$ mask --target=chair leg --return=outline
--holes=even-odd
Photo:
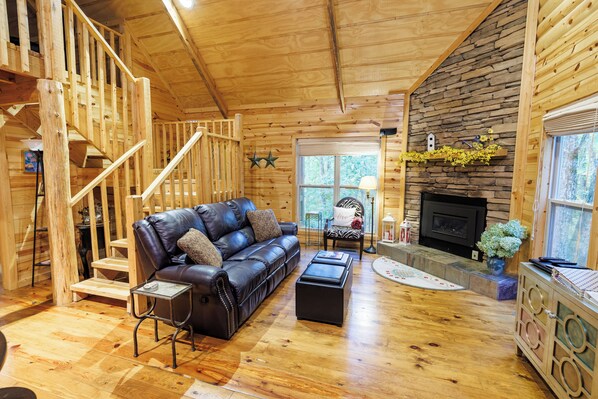
[[[324,250],[327,251],[327,240],[328,240],[326,236],[323,237]]]
[[[360,241],[360,252],[359,256],[361,262],[362,259],[363,250],[364,244],[364,238],[362,237]]]
[[[332,245],[333,251],[336,247],[336,239],[333,239],[333,247]]]

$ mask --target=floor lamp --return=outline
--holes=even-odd
[[[366,190],[366,196],[369,201],[371,197],[371,237],[370,246],[363,251],[371,254],[376,254],[376,249],[373,244],[373,235],[374,213],[374,200],[375,200],[373,196],[370,197],[370,190],[377,190],[377,178],[374,176],[365,176],[361,178],[358,189]]]

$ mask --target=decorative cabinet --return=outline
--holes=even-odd
[[[517,316],[515,338],[518,348],[530,361],[559,398],[576,398],[583,399],[598,398],[598,382],[594,377],[598,362],[596,354],[598,343],[598,307],[581,299],[568,289],[551,279],[551,276],[528,263],[520,263],[517,303]]]

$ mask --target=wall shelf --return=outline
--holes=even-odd
[[[503,158],[507,156],[508,152],[508,150],[504,148],[500,148],[492,157],[493,158]],[[432,162],[445,161],[444,156],[443,157],[440,153],[429,158],[428,161]],[[410,157],[404,157],[405,162],[406,161],[411,161],[414,160]],[[476,150],[471,150],[474,151]]]

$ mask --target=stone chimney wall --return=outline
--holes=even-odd
[[[406,173],[406,195],[405,202],[406,216],[413,224],[412,238],[415,243],[419,237],[420,195],[423,191],[441,194],[483,198],[488,200],[487,224],[507,221],[509,216],[521,74],[527,5],[525,0],[504,0],[486,19],[441,65],[411,96],[411,105],[409,117],[408,151],[425,151],[427,135],[432,132],[436,137],[436,148],[445,145],[460,148],[466,148],[462,140],[472,141],[476,135],[485,134],[489,128],[493,129],[495,142],[509,151],[507,157],[491,159],[490,165],[455,166],[442,162],[429,162],[425,164],[408,163]]]

